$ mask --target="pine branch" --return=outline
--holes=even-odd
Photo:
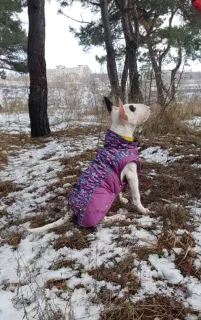
[[[162,54],[160,55],[159,56],[159,64],[161,65],[163,60],[169,51],[171,47],[170,40],[170,36],[168,39],[168,43],[166,48]],[[176,9],[172,11],[169,21],[169,30],[172,27],[172,23],[174,16],[176,13],[178,9],[176,7]]]
[[[60,9],[59,8],[58,13],[61,14],[69,19],[70,19],[76,22],[86,24],[94,24],[91,22],[87,22],[82,20],[78,20],[71,17],[67,15]]]

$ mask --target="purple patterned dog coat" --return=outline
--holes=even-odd
[[[96,226],[105,216],[108,212],[117,195],[125,188],[127,182],[121,182],[121,173],[126,164],[133,161],[137,163],[138,175],[140,171],[140,163],[137,146],[139,144],[135,142],[129,142],[117,134],[110,130],[108,130],[106,134],[104,148],[97,153],[95,159],[91,164],[84,172],[78,180],[72,191],[69,201],[69,206],[77,217],[79,225],[86,227]]]

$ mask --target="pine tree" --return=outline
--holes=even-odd
[[[121,94],[125,97],[125,92],[126,84],[129,84],[129,95],[132,102],[138,102],[141,98],[139,85],[138,62],[145,63],[150,62],[154,72],[157,90],[157,102],[162,105],[166,104],[168,96],[169,101],[175,96],[176,90],[176,75],[183,61],[200,59],[201,31],[201,18],[196,16],[192,9],[191,4],[188,0],[168,0],[164,1],[158,0],[108,0],[108,10],[112,41],[114,49],[116,61],[124,61],[124,66],[121,81]],[[106,49],[103,20],[99,19],[80,26],[78,31],[71,29],[76,37],[79,39],[79,43],[86,48],[93,46],[102,46]],[[84,6],[90,8],[93,13],[100,12],[100,0],[88,1],[76,0]],[[166,87],[163,80],[163,70],[170,62],[175,64],[171,71],[171,77],[170,84]],[[71,1],[62,1],[63,8]],[[106,62],[108,58],[108,53],[106,50]],[[169,21],[164,25],[164,19]],[[175,18],[178,22],[176,25]]]
[[[168,0],[162,4],[160,0],[151,0],[148,2],[145,0],[140,0],[138,4],[138,14],[140,22],[143,27],[143,31],[141,36],[143,47],[147,49],[149,58],[151,62],[155,75],[157,91],[157,102],[161,105],[165,105],[168,100],[170,101],[175,97],[176,89],[175,82],[177,73],[183,61],[185,61],[200,58],[201,30],[201,21],[197,20],[193,11],[192,11],[188,1],[184,0]],[[164,84],[162,75],[163,73],[163,66],[168,64],[170,62],[174,62],[175,66],[171,71],[171,79],[168,88]],[[168,24],[164,25],[164,20],[168,18]],[[178,21],[177,24],[173,21]]]
[[[27,37],[25,32],[23,29],[22,24],[20,20],[17,15],[22,11],[22,6],[23,4],[21,0],[1,0],[0,3],[0,76],[4,78],[6,74],[6,70],[11,70],[19,72],[27,72],[26,52],[27,48]]]
[[[31,124],[31,137],[37,137],[44,136],[50,133],[49,123],[47,113],[47,81],[46,72],[45,49],[45,14],[44,10],[45,4],[45,0],[28,0],[29,31],[28,36],[28,65],[30,77],[30,83],[29,106],[29,112]]]
[[[127,5],[121,3],[124,1],[115,0],[115,1],[110,0],[104,1],[100,0],[87,2],[82,0],[80,0],[83,6],[88,8],[95,13],[100,13],[100,19],[81,26],[79,32],[71,28],[71,30],[78,39],[80,44],[84,46],[84,48],[88,48],[93,45],[96,46],[103,46],[106,51],[105,60],[107,63],[107,67],[111,90],[116,99],[120,96],[124,102],[126,99],[126,86],[129,82],[129,100],[133,102],[142,102],[142,95],[140,90],[137,60],[138,40],[138,21],[135,21],[134,26],[130,18],[131,14],[130,7],[134,10],[132,3],[132,0],[126,1]],[[122,74],[121,76],[117,69],[117,62],[121,62],[124,61]],[[62,1],[61,6],[64,7],[68,5],[68,1]],[[124,43],[118,39],[122,37],[122,29],[123,31],[123,36],[125,39],[125,43]],[[102,57],[97,59],[102,62]],[[111,30],[109,34],[107,30]]]

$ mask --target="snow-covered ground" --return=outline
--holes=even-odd
[[[29,144],[20,149],[8,154],[8,164],[0,173],[0,181],[10,181],[18,186],[19,190],[10,193],[2,198],[0,204],[1,236],[0,259],[0,320],[45,319],[54,319],[54,312],[61,310],[67,320],[76,320],[81,319],[98,320],[105,307],[102,303],[97,304],[92,302],[101,292],[108,291],[119,297],[126,296],[127,288],[123,288],[117,283],[104,280],[98,281],[88,272],[101,266],[109,269],[114,268],[130,254],[129,245],[121,245],[121,241],[128,243],[133,243],[134,248],[155,248],[163,226],[157,215],[149,216],[130,215],[129,209],[123,207],[117,211],[116,217],[120,217],[124,220],[124,224],[107,225],[104,221],[93,231],[86,236],[89,245],[81,249],[65,246],[56,249],[55,242],[61,237],[55,231],[37,235],[29,234],[26,230],[30,224],[29,219],[42,213],[47,214],[51,207],[50,204],[57,198],[65,203],[66,199],[65,193],[71,186],[71,182],[58,187],[57,184],[60,180],[58,173],[64,171],[64,166],[59,159],[66,158],[72,159],[72,167],[74,163],[74,157],[80,154],[79,167],[83,170],[88,162],[83,162],[81,154],[88,149],[95,149],[99,141],[97,137],[90,135],[71,138],[67,137],[51,138],[44,139],[44,144]],[[137,254],[133,256],[133,272],[140,280],[140,288],[130,296],[130,300],[134,302],[156,294],[172,297],[183,302],[184,306],[191,307],[201,313],[201,283],[199,279],[193,276],[184,276],[175,263],[176,255],[183,251],[183,247],[176,247],[171,250],[162,249],[160,254],[149,254],[147,260],[140,260]],[[169,152],[158,147],[150,147],[142,151],[141,156],[144,161],[166,165],[179,159],[184,156],[177,157],[169,156]],[[196,262],[196,269],[201,268],[201,202],[198,201],[190,206],[191,211],[198,224],[192,235],[195,242],[195,249],[198,255]],[[28,122],[27,115],[21,115],[15,127],[6,118],[0,114],[1,129],[9,127],[10,132],[21,130],[26,133],[28,129]],[[7,239],[15,233],[22,236],[16,251]],[[48,287],[47,282],[65,279],[67,285],[61,290],[57,287]],[[71,230],[64,233],[64,237],[72,237],[79,230],[74,226]],[[73,265],[66,266],[52,267],[61,261],[75,261]],[[178,238],[183,234],[189,234],[187,230],[178,229],[176,233]],[[194,320],[199,318],[190,315],[188,319]],[[65,206],[61,214],[65,214]],[[69,176],[73,176],[73,169]]]
[[[201,117],[196,116],[195,118],[194,116],[192,120],[189,120],[185,122],[188,123],[189,127],[193,128],[195,130],[201,130]]]
[[[170,156],[168,150],[165,150],[160,147],[150,147],[144,150],[140,153],[140,157],[146,161],[151,163],[154,162],[164,164],[168,164],[168,163],[176,161],[184,157],[183,155],[179,156]]]
[[[30,123],[29,114],[27,113],[0,113],[0,133],[19,134],[24,134],[22,133],[29,134],[30,132]],[[95,116],[87,116],[83,114],[81,117],[83,122],[77,121],[77,117],[72,115],[67,114],[66,115],[64,110],[59,110],[61,111],[53,112],[49,117],[50,124],[52,132],[53,131],[62,130],[64,130],[70,126],[80,126],[78,125],[87,126],[96,125],[98,124],[97,119]]]

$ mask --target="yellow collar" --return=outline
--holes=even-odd
[[[134,140],[134,138],[130,137],[122,136],[122,138],[129,142],[133,142]]]

